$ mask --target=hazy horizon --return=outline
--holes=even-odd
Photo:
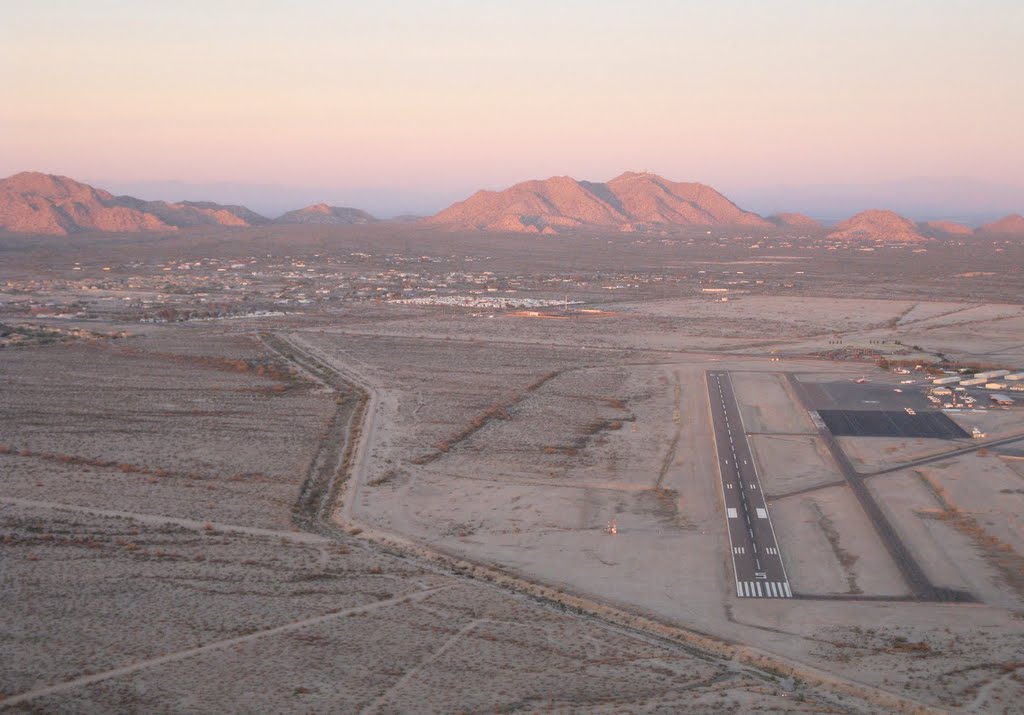
[[[824,222],[840,220],[860,211],[875,208],[890,209],[916,220],[948,219],[971,223],[979,223],[1022,211],[1021,189],[955,177],[916,177],[898,181],[870,184],[831,184],[790,186],[766,183],[760,186],[714,187],[743,208],[766,216],[786,212],[802,213]],[[376,187],[341,188],[220,182],[198,183],[174,180],[125,182],[91,178],[73,177],[118,195],[129,195],[148,200],[204,200],[243,205],[272,219],[288,211],[317,203],[358,208],[384,219],[408,215],[425,216],[434,214],[480,189],[501,190],[508,186],[480,186],[440,190]],[[577,180],[606,181],[614,177],[573,176]],[[699,177],[666,177],[675,181],[700,181]]]
[[[865,207],[865,196],[842,197],[843,187],[895,186],[911,177],[965,177],[965,185],[995,187],[993,197],[963,197],[961,203],[895,196],[888,207],[919,215],[986,216],[1023,207],[1006,205],[1007,195],[1024,194],[1024,145],[1017,136],[1024,123],[1024,50],[1018,38],[1024,7],[1008,1],[987,3],[984,14],[960,2],[929,3],[926,7],[876,2],[845,6],[807,2],[767,5],[730,2],[710,6],[657,2],[629,8],[613,2],[522,3],[504,7],[454,0],[426,4],[402,1],[383,8],[302,0],[261,4],[184,2],[156,5],[109,0],[90,4],[20,5],[8,9],[0,34],[0,67],[8,94],[0,112],[0,176],[28,169],[62,174],[147,197],[148,185],[221,186],[225,194],[251,195],[252,208],[274,214],[315,200],[357,206],[380,215],[433,212],[479,188],[501,189],[522,180],[563,174],[604,181],[624,171],[648,169],[671,179],[707,182],[750,210],[835,215]]]

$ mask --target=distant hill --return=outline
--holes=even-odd
[[[469,198],[453,205],[424,221],[461,230],[485,230],[539,233],[555,233],[581,226],[609,227],[629,231],[668,225],[699,226],[741,225],[768,227],[772,225],[760,216],[743,210],[711,187],[697,183],[676,183],[653,174],[627,172],[606,183],[580,181],[564,176],[524,182],[501,191],[479,191]]]
[[[784,227],[798,228],[817,229],[822,228],[821,224],[817,221],[805,215],[797,213],[780,213],[768,217],[768,221],[777,226]]]
[[[1017,214],[1012,214],[993,222],[982,225],[978,230],[978,233],[989,234],[1012,235],[1024,235],[1024,216]]]
[[[378,220],[368,213],[359,209],[343,207],[334,207],[321,203],[285,213],[273,222],[277,224],[315,224],[319,225],[362,224],[375,222]]]
[[[964,224],[958,222],[941,220],[929,221],[918,224],[918,230],[923,236],[934,238],[941,238],[955,236],[970,235],[974,233],[974,229]]]
[[[834,240],[868,240],[882,242],[915,243],[930,240],[920,233],[914,222],[889,210],[867,210],[859,213],[835,226],[832,232],[827,237]]]
[[[0,228],[13,232],[49,234],[60,235],[88,230],[127,231],[174,230],[171,226],[154,215],[137,209],[119,205],[111,194],[74,181],[69,178],[38,173],[25,172],[0,180]]]
[[[247,226],[264,225],[270,223],[269,219],[258,214],[243,206],[222,205],[211,202],[186,201],[171,203],[160,201],[146,201],[128,196],[118,196],[113,199],[120,205],[154,215],[167,224],[176,227],[185,227],[205,225],[234,226]]]
[[[765,177],[761,186],[736,187],[729,196],[749,210],[764,214],[776,211],[783,207],[798,207],[801,212],[829,223],[867,208],[885,207],[914,220],[950,219],[974,226],[1014,212],[1021,213],[1024,186],[960,177],[911,177],[865,183],[772,185],[771,177]]]
[[[34,172],[24,172],[0,180],[0,229],[12,232],[61,235],[90,231],[123,232],[172,231],[178,228],[198,225],[245,226],[266,224],[268,220],[243,207],[200,202],[167,203],[160,201],[147,201],[125,196],[116,197],[108,192],[66,177]]]

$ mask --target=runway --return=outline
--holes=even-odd
[[[735,578],[736,596],[746,598],[791,598],[792,594],[745,432],[728,373],[724,372],[706,372],[726,514]]]

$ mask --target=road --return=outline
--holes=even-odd
[[[343,381],[362,390],[366,397],[361,423],[358,427],[358,437],[350,458],[347,477],[341,487],[342,492],[337,501],[341,506],[335,513],[326,515],[345,526],[352,526],[360,489],[366,477],[370,456],[382,418],[379,408],[380,396],[376,381],[370,378],[366,370],[360,369],[358,361],[340,349],[336,352],[348,357],[347,361],[338,360],[338,355],[329,355],[311,345],[298,334],[292,333],[288,337],[290,343],[298,351],[314,358],[334,373]]]
[[[791,598],[792,594],[744,428],[728,373],[715,371],[706,373],[726,514],[726,519],[734,568],[737,597]]]

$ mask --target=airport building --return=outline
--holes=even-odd
[[[1003,369],[1005,370],[994,370],[983,372],[976,373],[973,377],[977,378],[990,379],[1002,377],[1009,375],[1011,371]]]

